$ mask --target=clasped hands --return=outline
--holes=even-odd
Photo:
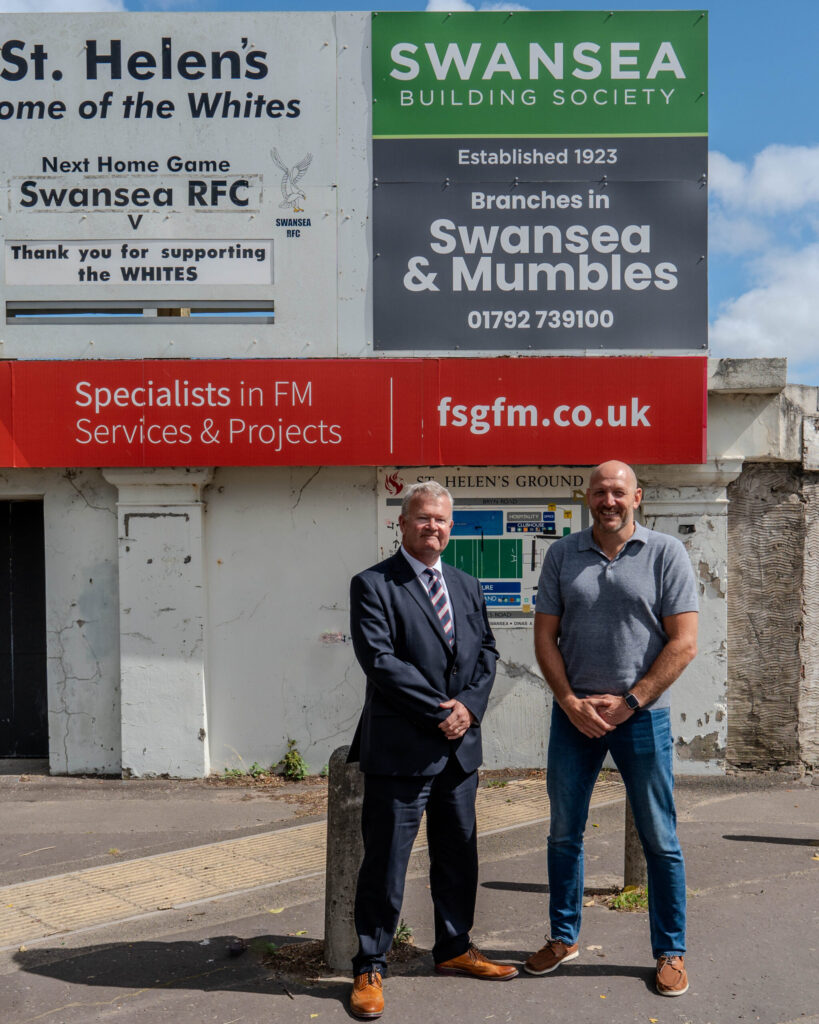
[[[621,696],[612,694],[599,694],[575,699],[564,710],[572,723],[581,733],[591,738],[599,738],[613,730],[632,716],[634,712],[629,709]]]
[[[451,699],[440,703],[439,707],[446,709],[451,708],[451,714],[437,726],[448,740],[454,740],[461,737],[475,720],[473,715],[466,706],[456,699]]]

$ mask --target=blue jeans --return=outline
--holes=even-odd
[[[547,765],[547,787],[551,808],[547,863],[549,880],[551,937],[573,945],[580,932],[584,883],[583,838],[592,791],[607,752],[611,755],[623,779],[647,863],[650,934],[654,957],[685,953],[686,893],[684,861],[676,831],[676,814],[673,795],[672,743],[669,708],[638,712],[603,738],[588,738],[575,728],[556,702],[553,707]]]

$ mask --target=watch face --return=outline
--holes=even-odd
[[[632,710],[636,710],[640,708],[639,700],[630,693],[625,695],[624,699],[628,707]]]

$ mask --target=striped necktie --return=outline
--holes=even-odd
[[[442,583],[440,572],[428,567],[423,573],[428,577],[428,590],[430,599],[450,646],[454,645],[454,630],[452,616],[447,596]]]

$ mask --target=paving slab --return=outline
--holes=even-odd
[[[237,786],[219,786],[205,780],[181,781],[154,779],[127,780],[85,777],[53,777],[21,771],[8,774],[8,764],[0,779],[0,884],[5,884],[153,854],[278,828],[301,820],[297,787],[288,787],[286,792]]]
[[[680,832],[689,867],[689,994],[674,1000],[654,993],[646,914],[612,912],[600,896],[622,876],[623,804],[609,802],[593,808],[586,841],[587,889],[580,959],[541,979],[523,975],[503,985],[431,975],[432,916],[423,849],[413,857],[402,916],[412,925],[420,956],[394,968],[385,982],[386,1022],[578,1022],[582,1024],[747,1024],[819,1024],[819,788],[801,784],[755,788],[727,783],[701,781],[679,785]],[[297,879],[64,934],[0,955],[0,1002],[3,1024],[121,1022],[288,1024],[297,1021],[348,1021],[349,977],[325,972],[314,978],[280,968],[266,947],[319,940],[323,929],[323,888],[320,876]],[[545,873],[546,825],[541,822],[499,825],[480,837],[481,876],[474,938],[489,954],[519,962],[543,941],[548,897]],[[240,957],[228,956],[228,940],[238,935],[251,945]],[[505,787],[499,798],[513,800],[516,788]]]
[[[48,936],[156,912],[305,877],[324,877],[326,858],[326,822],[322,820],[267,832],[99,866],[0,887],[0,950]],[[527,823],[547,821],[548,800],[542,779],[509,782],[500,787],[480,788],[477,799],[478,835],[488,835]],[[602,778],[595,787],[590,805],[594,808],[623,800],[624,790],[618,779]],[[418,853],[425,849],[423,825],[414,848]]]

